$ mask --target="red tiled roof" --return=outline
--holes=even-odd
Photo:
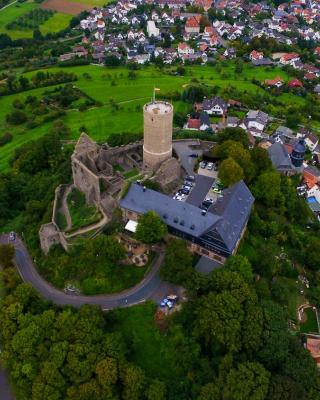
[[[195,119],[189,118],[188,121],[188,128],[191,129],[200,129],[200,121],[199,119]]]
[[[288,82],[288,86],[292,88],[296,87],[300,87],[303,88],[303,85],[301,81],[297,79],[292,79],[292,80]]]

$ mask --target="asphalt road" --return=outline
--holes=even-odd
[[[0,367],[0,399],[3,400],[14,400],[14,397],[10,389],[6,372],[2,369]]]
[[[129,289],[119,293],[108,295],[104,295],[86,296],[82,295],[68,294],[63,291],[57,289],[42,278],[37,271],[26,248],[21,240],[18,237],[14,243],[16,251],[15,260],[18,271],[25,282],[29,282],[40,294],[44,298],[58,305],[71,305],[75,307],[79,307],[85,304],[99,305],[103,310],[107,310],[119,307],[125,307],[140,303],[152,298],[154,293],[159,291],[159,287],[163,285],[158,275],[158,273],[164,258],[164,251],[159,251],[149,271],[141,282],[135,286]],[[0,243],[8,243],[8,235],[0,235]]]

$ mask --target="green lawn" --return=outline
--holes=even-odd
[[[50,18],[44,23],[40,26],[40,30],[43,35],[47,34],[48,33],[52,33],[58,32],[68,27],[71,17],[69,14],[66,14],[57,12]]]
[[[129,179],[138,175],[139,173],[139,171],[135,168],[131,170],[126,172],[123,174],[126,179]]]
[[[67,228],[67,222],[65,216],[62,212],[59,211],[56,216],[56,222],[60,230],[63,231]]]
[[[83,4],[87,4],[92,6],[92,8],[95,7],[99,7],[104,6],[104,5],[109,3],[112,0],[67,0],[69,1]]]
[[[179,379],[175,365],[179,361],[175,358],[180,357],[176,352],[173,344],[166,335],[161,333],[155,324],[154,319],[156,308],[153,303],[149,302],[141,305],[124,309],[119,309],[111,312],[110,315],[115,324],[116,330],[122,332],[126,341],[131,344],[133,350],[129,355],[129,359],[145,370],[148,376],[161,379],[167,383],[172,382],[176,379]]]
[[[83,112],[69,111],[63,119],[71,130],[72,138],[77,139],[79,135],[79,128],[85,124],[90,136],[99,141],[107,141],[109,135],[113,133],[120,133],[129,132],[142,133],[143,127],[142,105],[151,98],[153,88],[155,84],[161,89],[161,93],[176,91],[182,92],[185,85],[196,79],[212,86],[217,85],[223,89],[231,85],[242,91],[246,90],[253,95],[263,90],[249,81],[258,73],[260,77],[265,79],[280,75],[286,79],[286,73],[276,68],[272,70],[265,68],[256,69],[249,66],[245,68],[242,76],[236,76],[233,71],[234,66],[228,66],[223,70],[228,74],[228,79],[223,79],[212,66],[193,66],[187,68],[187,74],[181,77],[163,73],[151,66],[138,70],[136,79],[128,79],[128,68],[108,68],[90,65],[65,68],[63,69],[77,74],[78,80],[75,84],[88,95],[101,102],[102,106],[89,109]],[[47,123],[28,131],[24,126],[15,127],[6,125],[5,116],[11,109],[13,101],[18,98],[23,99],[29,95],[40,96],[46,89],[42,88],[0,98],[0,128],[2,132],[10,131],[14,137],[12,141],[1,148],[0,157],[0,171],[8,170],[8,162],[15,149],[24,143],[42,136],[49,130],[52,123]],[[291,94],[284,94],[276,99],[295,104],[304,100]],[[177,100],[174,104],[175,111],[187,111],[190,106]],[[112,107],[111,101],[118,103],[119,110]],[[50,68],[49,72],[57,72],[62,68]],[[34,71],[24,74],[30,78],[36,73]]]
[[[17,3],[13,4],[0,12],[0,33],[5,33],[9,35],[13,39],[27,38],[32,37],[32,31],[9,30],[5,27],[8,23],[13,21],[19,17],[35,8],[39,7],[40,4],[30,1],[22,3]]]
[[[39,7],[39,3],[37,3],[29,1],[22,3],[16,3],[8,7],[0,12],[0,33],[5,33],[9,35],[12,39],[31,38],[33,35],[33,29],[19,30],[16,29],[12,30],[6,29],[6,25],[10,22],[14,21],[19,17],[27,13],[33,9]],[[45,35],[46,34],[52,32],[57,32],[67,27],[71,19],[71,16],[63,13],[55,13],[52,17],[39,26],[41,33]]]
[[[72,222],[72,231],[89,225],[99,221],[101,219],[101,215],[95,206],[87,206],[85,199],[85,195],[76,189],[73,189],[69,195],[67,201],[70,214]]]
[[[309,308],[304,311],[307,317],[307,321],[304,323],[300,325],[300,331],[304,333],[318,333],[318,328],[317,321],[315,313],[312,308]]]

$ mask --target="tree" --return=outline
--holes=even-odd
[[[280,174],[275,171],[269,171],[271,172],[266,172],[262,174],[258,177],[257,181],[253,187],[253,193],[256,198],[262,201],[266,205],[271,207],[282,201],[281,186],[280,188],[281,179]]]
[[[98,381],[104,390],[104,394],[107,399],[112,397],[113,388],[116,384],[118,379],[118,365],[117,360],[112,358],[108,357],[99,362],[96,367],[95,371],[98,377]]]
[[[272,375],[271,377],[267,400],[300,400],[305,398],[305,392],[302,386],[293,380],[286,376],[278,375]]]
[[[146,392],[146,396],[147,400],[164,400],[167,398],[166,395],[166,386],[164,383],[157,379],[154,379],[149,386]]]
[[[253,274],[252,267],[249,261],[245,256],[239,255],[235,255],[228,258],[226,263],[225,264],[225,268],[231,271],[238,272],[246,281],[251,282],[253,278]]]
[[[209,383],[207,384],[201,388],[199,396],[198,395],[197,400],[220,400],[221,398],[220,394],[220,390],[217,384],[213,383]]]
[[[122,396],[123,400],[140,400],[142,397],[143,390],[145,386],[145,376],[143,372],[140,368],[135,366],[131,364],[126,364],[128,365],[123,366],[121,371],[120,371],[123,388]]]
[[[240,167],[238,163],[231,158],[228,158],[222,162],[219,167],[219,171],[218,174],[219,178],[225,186],[229,186],[239,181],[244,178],[244,172],[242,168]]]
[[[261,172],[265,172],[266,170],[271,169],[272,165],[271,161],[268,154],[267,150],[264,149],[260,147],[255,147],[250,151],[252,162],[254,163],[257,173],[260,174]]]
[[[287,358],[289,351],[289,345],[287,327],[287,314],[281,306],[271,301],[263,301],[262,305],[264,324],[262,336],[262,344],[260,350],[258,351],[257,358],[269,369],[276,369],[283,365],[284,362]]]
[[[139,217],[138,224],[135,235],[137,239],[145,243],[156,243],[160,241],[164,238],[167,233],[167,227],[156,213],[151,211]]]
[[[119,241],[119,240],[112,236],[98,235],[94,240],[90,241],[84,249],[85,254],[87,254],[92,261],[92,257],[98,256],[103,258],[107,261],[112,263],[116,263],[125,257],[125,250],[123,246]]]
[[[8,114],[6,115],[6,119],[10,124],[17,125],[21,124],[27,121],[27,116],[23,111],[19,110],[15,110]]]
[[[270,373],[264,369],[262,365],[256,362],[245,362],[247,363],[238,364],[237,368],[233,368],[228,375],[223,392],[223,400],[264,400],[267,394],[269,385]]]
[[[230,352],[238,351],[242,345],[238,338],[241,336],[241,326],[244,316],[243,310],[237,299],[228,291],[217,294],[211,292],[203,298],[198,308],[195,329],[195,335],[203,339],[207,345],[218,346]]]
[[[15,249],[13,245],[9,244],[2,244],[4,245],[0,245],[0,266],[2,266],[4,268],[9,268],[13,267],[13,261],[15,254]]]
[[[113,67],[118,66],[121,64],[121,59],[120,59],[116,56],[112,54],[110,54],[105,57],[105,65]]]
[[[218,139],[218,143],[222,143],[228,140],[239,142],[246,148],[249,146],[249,139],[247,134],[246,131],[239,127],[228,127],[219,132]]]
[[[185,287],[190,289],[196,286],[197,278],[201,279],[200,278],[199,274],[195,271],[192,265],[192,255],[188,249],[185,242],[177,239],[172,239],[167,246],[164,264],[160,272],[162,279],[173,283],[182,285]]]

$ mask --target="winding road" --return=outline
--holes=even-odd
[[[68,294],[63,291],[57,289],[42,278],[37,271],[29,254],[22,241],[17,237],[15,242],[11,242],[15,247],[16,252],[15,257],[15,261],[17,269],[23,280],[31,284],[39,293],[44,298],[58,305],[70,305],[75,307],[79,307],[85,304],[99,305],[105,311],[120,307],[126,307],[141,303],[149,299],[159,300],[162,295],[166,295],[171,288],[170,285],[160,280],[158,273],[164,258],[164,251],[159,251],[150,269],[141,282],[134,287],[118,293],[107,295],[97,295],[91,296]],[[0,244],[9,243],[9,236],[4,234],[0,236]]]

